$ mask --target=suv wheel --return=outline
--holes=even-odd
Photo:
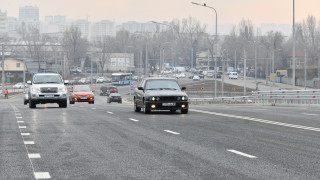
[[[181,112],[181,114],[187,114],[188,113],[188,109],[182,109]]]
[[[29,108],[36,108],[36,103],[30,100],[29,103]]]
[[[141,110],[141,108],[137,106],[137,104],[138,103],[134,102],[134,111],[136,112],[140,112]]]
[[[60,102],[59,105],[60,108],[67,108],[67,101],[63,101],[65,102]]]

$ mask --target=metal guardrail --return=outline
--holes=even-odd
[[[278,104],[320,104],[320,90],[285,90],[281,91],[277,90],[279,91],[253,91],[251,96],[243,96],[227,97],[205,98],[189,98],[190,103],[198,103],[202,102],[202,103],[206,102],[213,103],[250,103],[269,104],[273,105]]]

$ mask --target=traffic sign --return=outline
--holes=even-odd
[[[132,82],[130,86],[133,87],[134,87],[134,84]]]

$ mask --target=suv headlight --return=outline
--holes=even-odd
[[[38,93],[40,93],[40,88],[34,87],[32,89],[31,87],[31,92]]]
[[[59,92],[63,92],[67,91],[67,88],[65,87],[59,87],[58,90]]]

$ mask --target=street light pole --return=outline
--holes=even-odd
[[[295,0],[293,0],[293,54],[292,52],[293,56],[293,60],[292,75],[292,88],[294,91],[295,87],[295,70],[296,66],[295,57],[296,56],[295,49]]]
[[[4,44],[2,44],[2,92],[4,95],[4,84],[5,80],[4,77],[5,79],[4,66]]]
[[[209,8],[214,10],[214,11],[216,15],[215,31],[215,35],[216,39],[215,42],[216,46],[215,61],[215,83],[214,96],[216,99],[217,95],[217,57],[218,47],[217,40],[218,42],[217,31],[217,12],[215,8],[205,5],[207,4],[203,4],[203,5],[198,3],[192,2],[191,2],[192,4],[201,6]]]

